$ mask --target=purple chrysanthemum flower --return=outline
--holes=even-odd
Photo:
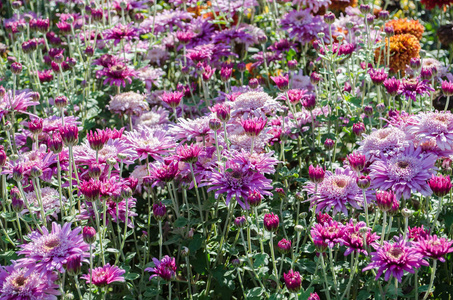
[[[407,100],[410,99],[413,101],[416,101],[416,96],[418,95],[422,96],[423,95],[429,95],[430,91],[434,91],[434,89],[429,85],[428,81],[425,80],[421,81],[417,78],[412,78],[414,79],[403,79],[401,84],[399,87],[399,93],[405,96]]]
[[[316,38],[319,32],[325,32],[327,29],[327,25],[323,20],[321,16],[313,16],[310,11],[310,9],[305,9],[303,10],[294,10],[288,13],[283,16],[280,22],[281,29],[287,31],[288,35],[291,39],[295,38],[296,39],[303,44],[307,43]]]
[[[340,243],[345,231],[345,226],[342,224],[334,220],[331,220],[320,224],[319,223],[314,225],[310,232],[312,238],[314,242],[322,243],[327,244],[332,249],[336,244]]]
[[[421,239],[423,238],[427,238],[430,234],[430,231],[424,229],[423,225],[420,227],[408,227],[408,238],[416,242]]]
[[[44,187],[40,189],[40,195],[41,199],[39,202],[35,191],[25,192],[25,196],[29,204],[33,208],[31,212],[37,214],[41,218],[40,214],[41,214],[40,208],[41,202],[45,212],[53,211],[51,215],[53,217],[56,219],[58,218],[58,214],[60,211],[60,200],[58,191],[53,188],[49,187]],[[62,195],[62,202],[63,204],[68,200]],[[29,211],[26,209],[21,212],[24,213]],[[49,218],[50,216],[46,217]]]
[[[435,139],[437,146],[442,150],[453,150],[453,116],[449,110],[445,112],[421,112],[414,116],[408,126],[407,125],[408,132],[415,135],[420,142],[428,142],[432,139]]]
[[[85,275],[81,276],[81,278],[86,280],[87,284],[90,284],[90,282],[96,286],[104,287],[114,282],[125,282],[125,279],[123,275],[126,271],[115,266],[111,266],[108,262],[104,267],[98,267],[91,270]]]
[[[227,161],[225,165],[219,166],[218,170],[214,170],[205,182],[199,186],[208,186],[208,192],[215,191],[215,196],[217,199],[219,195],[226,193],[226,203],[228,206],[230,201],[234,196],[242,208],[246,209],[248,205],[241,200],[247,199],[250,190],[255,190],[264,195],[270,196],[273,194],[268,190],[272,190],[271,180],[267,178],[262,174],[239,162],[235,161]]]
[[[6,266],[4,267],[0,266],[0,299],[5,300],[29,300],[33,299],[40,300],[57,300],[60,293],[58,285],[54,283],[58,278],[57,274],[48,272],[44,273],[40,273],[32,269],[22,268],[15,266]]]
[[[430,196],[432,191],[427,182],[431,177],[433,171],[437,169],[435,165],[437,159],[435,155],[429,154],[425,155],[421,153],[422,149],[420,147],[415,149],[413,145],[410,145],[402,152],[390,158],[383,158],[372,163],[370,167],[370,176],[372,180],[371,184],[373,188],[384,190],[392,189],[399,200],[401,196],[405,199],[409,199],[412,191],[419,192],[425,196]]]
[[[135,130],[131,132],[127,132],[125,136],[126,141],[127,141],[132,149],[136,151],[138,156],[140,160],[146,159],[148,155],[152,156],[155,160],[161,160],[163,155],[167,155],[176,145],[171,137],[166,134],[166,132],[158,129],[153,129],[149,127],[140,127]]]
[[[418,252],[422,254],[424,257],[428,257],[433,259],[437,259],[442,262],[446,262],[444,256],[449,253],[453,252],[453,246],[452,248],[453,241],[442,237],[437,237],[437,235],[429,235],[424,237],[420,237],[417,242],[413,242],[414,247],[416,247]]]
[[[17,260],[17,266],[20,267],[33,268],[40,272],[44,273],[56,270],[59,272],[64,273],[64,265],[68,257],[74,254],[78,254],[84,257],[88,257],[89,246],[83,240],[81,233],[82,227],[77,227],[73,230],[71,230],[71,223],[66,223],[62,226],[54,222],[52,224],[52,231],[50,232],[44,227],[42,227],[42,233],[36,231],[31,233],[29,237],[31,241],[27,244],[19,245],[23,249],[16,253],[27,257]]]
[[[154,268],[146,268],[145,271],[153,272],[156,273],[150,276],[150,280],[154,277],[159,277],[167,281],[169,281],[175,277],[176,273],[176,269],[177,269],[174,256],[173,258],[172,258],[167,255],[166,255],[159,261],[158,259],[154,258],[153,259],[155,266]]]
[[[157,14],[155,18],[148,18],[144,20],[145,21],[140,24],[140,28],[143,33],[150,33],[154,28],[154,33],[162,33],[170,29],[174,28],[183,29],[185,25],[185,21],[192,19],[192,15],[185,11],[175,9],[171,10],[164,10]]]
[[[316,213],[317,213],[325,209],[329,212],[332,208],[334,214],[341,212],[348,216],[348,209],[346,205],[349,204],[355,208],[360,210],[363,200],[362,190],[358,186],[356,182],[357,180],[357,173],[348,167],[344,168],[337,168],[334,175],[331,171],[325,171],[325,177],[323,181],[317,185],[317,192],[315,194],[316,184],[312,182],[307,183],[304,190],[311,196],[307,201],[311,201],[311,207],[316,206]]]
[[[384,279],[389,282],[391,276],[394,276],[400,283],[405,270],[406,271],[414,274],[414,269],[419,269],[422,265],[429,266],[428,262],[423,259],[423,255],[418,252],[416,248],[410,246],[403,238],[398,241],[391,243],[385,241],[383,246],[375,243],[371,245],[377,251],[371,253],[372,259],[371,257],[372,262],[366,267],[362,271],[372,270],[370,269],[378,268],[376,276],[376,280],[386,271]]]
[[[374,130],[368,135],[363,134],[363,140],[358,143],[360,145],[359,150],[361,152],[366,156],[367,160],[371,160],[378,157],[382,156],[391,156],[398,152],[403,150],[408,144],[406,139],[406,135],[401,129],[394,127],[387,127],[382,129]]]
[[[246,151],[242,149],[240,151],[232,150],[229,154],[229,159],[233,161],[237,161],[255,171],[265,174],[275,174],[275,168],[279,161],[274,156],[275,153],[273,151],[260,153],[250,153],[250,151]]]
[[[162,76],[166,74],[161,68],[145,67],[143,68],[138,70],[138,74],[137,77],[141,79],[145,84],[147,90],[150,92],[153,86],[160,87],[162,83]]]
[[[344,233],[340,240],[341,244],[347,247],[347,249],[344,254],[345,257],[353,252],[358,251],[368,256],[368,253],[363,245],[364,237],[366,241],[366,245],[370,245],[380,238],[376,233],[372,233],[369,227],[366,233],[361,233],[359,229],[366,227],[365,222],[360,222],[354,223],[354,219],[351,219],[348,224],[345,225],[344,229]]]

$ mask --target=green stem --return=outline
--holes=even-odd
[[[426,300],[429,296],[431,292],[432,286],[433,288],[433,284],[435,277],[436,270],[437,264],[437,259],[434,259],[433,264],[431,271],[430,283],[429,284],[428,290],[427,290],[423,299],[424,300]]]
[[[275,256],[274,251],[273,238],[273,234],[271,231],[270,236],[270,244],[271,255],[273,267],[274,274],[277,285],[277,291],[279,291],[280,287],[278,275],[278,270],[276,264]]]

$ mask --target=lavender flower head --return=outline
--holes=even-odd
[[[341,212],[348,216],[348,212],[347,203],[357,209],[360,209],[363,201],[362,191],[358,186],[356,182],[357,178],[357,173],[348,167],[345,168],[336,168],[334,175],[331,171],[326,171],[324,180],[318,184],[317,191],[315,194],[316,184],[312,182],[309,182],[304,189],[311,196],[307,201],[311,201],[311,207],[316,206],[316,213],[324,210],[328,211],[332,210],[334,214]]]
[[[358,143],[360,146],[358,150],[364,154],[369,161],[382,156],[391,156],[403,150],[408,144],[406,140],[406,135],[401,129],[394,127],[388,127],[372,131],[369,135],[363,134],[363,140]]]
[[[17,262],[18,267],[33,268],[42,273],[48,272],[56,270],[64,274],[64,265],[68,257],[74,254],[78,254],[84,257],[88,257],[89,246],[83,240],[81,233],[82,227],[77,227],[73,230],[71,230],[71,223],[66,223],[62,226],[54,222],[52,224],[52,231],[50,232],[44,227],[42,227],[42,234],[36,231],[31,233],[28,237],[32,240],[27,244],[20,245],[21,249],[17,253],[21,255],[25,255],[25,258],[19,259]]]
[[[436,142],[437,146],[442,150],[453,150],[453,116],[449,110],[445,112],[421,112],[413,117],[407,127],[408,132],[416,136],[421,143],[428,142],[433,138]]]
[[[54,283],[58,278],[56,274],[48,272],[42,274],[33,269],[21,268],[16,265],[4,267],[0,266],[0,299],[5,300],[26,300],[30,299],[49,300],[57,300],[60,293],[58,285]]]
[[[323,20],[321,16],[312,16],[310,9],[305,9],[303,10],[295,10],[291,11],[283,16],[280,22],[281,29],[288,32],[288,36],[292,39],[296,39],[303,44],[305,44],[316,38],[318,33],[327,31],[327,25]]]
[[[382,160],[376,160],[370,167],[370,176],[372,180],[371,184],[373,188],[384,190],[393,189],[398,200],[402,197],[409,200],[412,192],[419,192],[425,196],[430,196],[432,191],[427,182],[431,177],[434,170],[436,170],[435,165],[437,158],[435,155],[429,154],[425,155],[421,153],[422,149],[420,147],[415,149],[412,144],[402,152],[390,158],[382,158]]]
[[[226,204],[229,205],[229,203],[234,196],[242,208],[246,209],[248,205],[241,199],[247,199],[250,190],[257,190],[260,194],[270,196],[273,194],[268,190],[272,190],[271,180],[266,178],[264,175],[243,164],[239,161],[227,161],[224,167],[222,164],[217,170],[213,170],[211,176],[209,176],[207,181],[201,184],[200,186],[208,186],[208,192],[215,191],[215,196],[217,199],[219,195],[226,194]]]

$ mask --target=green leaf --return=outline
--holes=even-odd
[[[246,294],[247,298],[256,298],[262,296],[264,292],[264,289],[260,287],[255,287],[255,288],[248,290]]]
[[[190,242],[188,247],[191,253],[194,253],[201,248],[203,241],[203,239],[201,235],[199,234],[195,234],[193,238]]]
[[[179,217],[174,223],[174,226],[177,227],[183,227],[187,225],[188,224],[188,220],[187,219],[183,217]]]
[[[267,265],[269,261],[269,255],[265,253],[261,253],[254,256],[254,260],[253,265],[255,269],[264,264],[265,265]]]
[[[135,273],[129,273],[125,275],[125,279],[128,280],[134,280],[139,278],[140,276],[139,274]]]

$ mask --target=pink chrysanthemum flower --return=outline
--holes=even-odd
[[[166,74],[161,68],[145,67],[143,68],[138,70],[138,74],[137,77],[141,79],[145,84],[147,90],[150,92],[153,86],[160,87],[162,83],[162,76]]]
[[[172,137],[168,136],[166,132],[158,129],[154,129],[147,127],[140,127],[135,130],[126,133],[125,138],[130,147],[136,152],[140,160],[146,159],[148,155],[152,157],[157,160],[162,160],[162,156],[169,154],[172,149],[176,147]]]
[[[125,279],[123,275],[126,271],[115,266],[111,266],[108,262],[104,267],[98,267],[91,270],[86,274],[80,277],[86,280],[87,284],[91,283],[99,287],[104,287],[114,282],[125,282]],[[92,278],[91,276],[92,273]]]
[[[136,28],[132,27],[132,24],[123,25],[123,24],[119,22],[113,28],[105,30],[103,33],[104,37],[104,39],[109,40],[113,40],[115,46],[123,40],[128,41],[138,37],[138,32]]]
[[[363,200],[362,190],[358,186],[356,182],[357,178],[357,173],[348,167],[344,168],[337,168],[334,175],[331,171],[326,171],[324,180],[317,186],[317,192],[315,194],[316,184],[312,182],[307,183],[304,189],[311,196],[307,201],[311,201],[311,207],[316,206],[316,213],[317,213],[325,209],[328,211],[332,210],[334,214],[341,212],[348,216],[348,211],[347,204],[348,204],[357,209],[361,209],[361,207]]]
[[[351,219],[348,224],[345,225],[344,229],[344,233],[340,240],[341,244],[347,247],[347,249],[344,254],[344,257],[354,252],[358,251],[368,256],[368,253],[363,245],[364,237],[366,241],[366,245],[370,245],[380,238],[376,233],[372,233],[369,227],[366,233],[361,233],[359,229],[366,227],[365,222],[359,222],[355,223],[353,219]]]
[[[313,228],[312,228],[310,232],[311,236],[315,242],[321,242],[328,245],[331,248],[340,243],[341,239],[344,235],[345,227],[344,225],[334,220],[330,220],[321,224],[315,224]]]
[[[210,118],[209,116],[199,118],[195,119],[179,119],[177,124],[171,127],[170,131],[173,136],[177,139],[183,141],[189,141],[193,140],[200,141],[208,135],[211,130],[209,126],[209,122]]]
[[[167,183],[175,179],[179,172],[179,165],[177,160],[172,161],[168,159],[167,161],[167,159],[163,161],[165,162],[156,162],[150,165],[150,175],[155,181],[152,186],[159,184],[160,183]]]
[[[418,269],[422,266],[429,266],[428,262],[423,259],[423,255],[418,252],[416,248],[410,246],[404,239],[391,243],[385,241],[383,246],[375,243],[371,245],[377,251],[371,253],[372,259],[371,257],[372,262],[361,271],[365,271],[377,268],[376,280],[385,272],[385,280],[389,281],[391,276],[395,277],[400,283],[405,270],[406,271],[414,274],[414,269]]]
[[[119,162],[118,154],[126,155],[127,158],[122,161],[126,164],[132,164],[137,156],[136,151],[133,150],[130,145],[127,141],[120,139],[109,139],[101,150],[98,151],[98,163],[105,165],[108,159],[113,159]],[[90,165],[96,162],[96,151],[92,149],[87,141],[80,145],[74,147],[74,157],[77,163],[83,165]],[[114,166],[118,169],[118,164]]]
[[[391,156],[398,152],[403,150],[408,144],[406,140],[406,135],[401,129],[394,127],[388,127],[372,131],[369,135],[363,134],[363,140],[357,144],[360,144],[359,151],[365,155],[368,160],[378,157],[382,155],[387,156]]]
[[[251,190],[255,190],[264,195],[270,196],[273,194],[268,190],[272,190],[271,180],[266,178],[265,176],[260,173],[255,171],[239,162],[233,160],[226,162],[225,166],[221,165],[217,170],[213,170],[212,174],[208,178],[208,180],[199,186],[208,186],[208,192],[215,191],[215,197],[218,198],[218,196],[225,193],[226,195],[226,204],[228,204],[234,196],[242,208],[246,209],[248,205],[244,202]]]
[[[121,116],[125,114],[130,116],[131,115],[141,116],[144,112],[149,110],[149,105],[145,100],[145,96],[134,92],[126,92],[113,96],[108,106],[109,110]]]
[[[28,107],[37,105],[40,103],[37,101],[33,101],[32,95],[32,91],[28,90],[16,91],[14,99],[11,89],[2,97],[0,97],[0,117],[2,117],[9,113],[13,109],[16,113],[26,113]]]
[[[150,280],[154,277],[159,277],[167,281],[169,281],[173,279],[176,275],[176,271],[177,267],[176,268],[175,258],[170,257],[166,255],[159,261],[158,259],[154,258],[153,259],[155,266],[154,268],[146,268],[145,271],[153,272],[156,273],[150,276]]]
[[[33,268],[40,272],[44,273],[56,270],[57,271],[63,273],[65,272],[63,267],[68,257],[74,254],[80,255],[83,257],[88,257],[89,246],[83,240],[81,233],[82,227],[77,227],[73,230],[71,230],[71,223],[66,223],[62,226],[54,222],[52,224],[52,231],[50,232],[44,227],[42,227],[42,233],[36,231],[31,233],[29,237],[31,241],[27,244],[19,245],[22,249],[17,252],[20,255],[25,255],[25,258],[20,259],[16,262],[18,267],[22,267]]]
[[[57,219],[60,211],[60,203],[59,192],[53,188],[49,187],[43,187],[40,191],[41,195],[40,195],[43,207],[45,212],[54,210],[51,216]],[[35,191],[30,192],[25,192],[25,196],[27,200],[31,207],[36,208],[32,212],[36,214],[41,218],[40,204],[41,202],[37,199]],[[62,199],[63,206],[67,200],[63,194]],[[23,213],[28,212],[28,209],[24,209]]]
[[[435,235],[428,235],[430,236],[420,237],[418,241],[413,243],[414,247],[416,247],[418,252],[421,253],[424,257],[428,257],[433,259],[437,259],[442,262],[446,262],[444,256],[449,253],[453,252],[453,246],[452,248],[453,241],[447,239],[442,237],[440,238]]]
[[[0,299],[5,300],[27,300],[31,299],[42,300],[57,300],[60,294],[59,287],[55,282],[59,279],[57,275],[49,272],[45,273],[40,273],[32,269],[22,268],[15,266],[6,266],[4,267],[0,266]]]
[[[421,142],[426,142],[434,138],[438,147],[442,150],[453,150],[453,116],[450,111],[445,112],[421,112],[412,118],[411,122],[407,128],[410,133],[415,135]]]
[[[137,72],[129,67],[125,64],[121,62],[117,62],[116,64],[108,66],[103,69],[98,71],[97,74],[99,76],[105,76],[104,84],[107,84],[126,87],[126,83],[131,84],[132,82],[132,78],[136,76]]]
[[[30,176],[30,172],[32,168],[37,168],[42,171],[42,175],[39,178],[45,181],[50,181],[52,177],[53,173],[52,165],[56,162],[57,156],[51,152],[47,152],[47,147],[42,144],[38,150],[34,150],[27,152],[21,153],[20,158],[16,161],[8,161],[8,167],[3,170],[2,174],[6,174],[13,175],[15,169],[21,171],[21,175],[26,179]]]
[[[373,188],[384,190],[392,189],[399,200],[401,196],[405,199],[409,199],[412,192],[419,192],[425,196],[431,195],[432,191],[427,182],[427,180],[431,178],[433,171],[437,169],[435,165],[437,158],[433,154],[423,155],[420,147],[415,149],[412,144],[402,152],[390,158],[384,158],[381,160],[376,160],[370,167],[371,171],[369,175],[372,180],[371,184]]]
[[[155,127],[156,128],[162,125],[170,123],[169,122],[169,114],[168,110],[167,110],[162,107],[159,107],[155,106],[148,112],[146,112],[139,117],[134,119],[134,127],[139,126]]]
[[[260,117],[264,118],[278,111],[282,111],[282,106],[265,92],[250,91],[240,95],[236,98],[234,102],[229,103],[231,110],[231,115],[233,118],[238,117],[242,117],[247,118],[251,115],[256,117]]]

